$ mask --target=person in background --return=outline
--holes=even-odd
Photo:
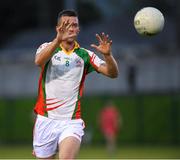
[[[110,101],[101,109],[99,117],[99,123],[101,131],[106,141],[106,147],[109,154],[109,155],[113,155],[114,151],[115,152],[117,145],[116,147],[117,136],[120,130],[121,124],[121,117],[119,112],[116,106]]]

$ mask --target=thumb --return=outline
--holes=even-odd
[[[98,48],[98,46],[94,44],[91,44],[91,48],[92,47],[96,49]]]

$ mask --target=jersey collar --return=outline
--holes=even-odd
[[[73,52],[74,52],[75,49],[80,48],[79,43],[78,45],[77,41],[75,41],[75,44],[73,49],[69,51],[66,51],[62,45],[63,44],[60,44],[60,48],[61,48],[63,52],[69,55]]]

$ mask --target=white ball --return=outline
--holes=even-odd
[[[137,12],[134,18],[134,25],[137,32],[142,35],[150,36],[155,35],[162,31],[164,26],[164,17],[162,13],[157,9],[153,7],[146,7],[144,8],[143,8]]]

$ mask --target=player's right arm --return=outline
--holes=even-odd
[[[48,45],[44,47],[46,48],[44,48],[38,53],[36,55],[35,60],[35,64],[39,66],[43,66],[52,56],[52,55],[55,50],[59,45],[60,44],[58,40],[57,39],[56,37],[51,43],[47,44]],[[42,47],[38,48],[41,49],[41,48]],[[43,45],[41,46],[43,47]]]
[[[35,64],[41,67],[51,58],[53,54],[57,47],[59,47],[60,43],[64,40],[65,40],[70,37],[74,36],[73,34],[69,35],[67,31],[68,31],[68,30],[71,26],[72,25],[69,21],[65,21],[61,23],[62,24],[56,27],[57,35],[55,39],[50,43],[41,49],[41,47],[39,48],[40,50],[41,51],[37,54],[36,55],[35,60]]]

